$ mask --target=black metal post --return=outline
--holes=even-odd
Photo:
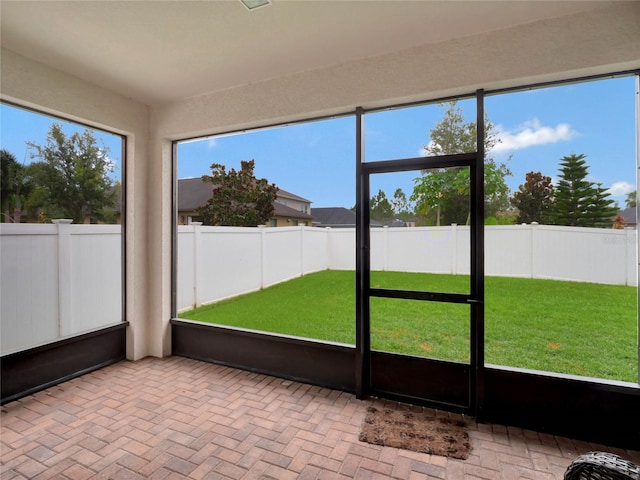
[[[471,260],[471,295],[470,344],[471,348],[470,397],[470,405],[473,414],[477,416],[481,413],[484,390],[484,292],[484,178],[485,134],[484,91],[479,89],[476,94],[477,118],[476,122],[477,138],[477,155],[475,163],[471,168]]]
[[[356,398],[363,398],[368,394],[370,386],[370,339],[369,316],[369,298],[368,294],[369,280],[369,193],[368,176],[363,170],[364,152],[364,136],[363,109],[359,107],[356,110],[356,343],[355,382]]]

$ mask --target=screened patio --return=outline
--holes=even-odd
[[[201,478],[216,474],[236,478],[339,475],[347,477],[448,478],[519,478],[525,470],[536,478],[556,478],[575,455],[594,448],[612,450],[637,461],[640,445],[639,384],[490,365],[484,359],[484,233],[480,209],[471,221],[471,288],[464,296],[382,291],[369,285],[368,215],[361,207],[367,203],[370,176],[422,168],[422,158],[393,162],[365,162],[360,141],[366,113],[417,103],[471,97],[482,120],[485,93],[624,75],[637,77],[640,67],[640,5],[635,2],[348,2],[277,1],[251,11],[239,2],[23,2],[2,1],[1,99],[4,104],[64,119],[121,136],[123,148],[122,194],[121,307],[111,324],[2,353],[3,451],[3,462],[16,478],[48,475],[42,466],[58,465],[49,475],[101,474]],[[356,258],[355,343],[348,345],[197,323],[178,318],[176,187],[179,142],[309,120],[354,117],[354,203],[359,210],[352,255]],[[438,362],[371,350],[368,319],[370,295],[393,298],[464,303],[470,312],[471,343],[468,364]],[[471,415],[478,454],[468,465],[359,445],[352,437],[367,404],[401,402]],[[214,433],[198,435],[188,424],[198,418],[188,405],[194,400],[201,412],[215,407],[198,396],[229,396],[228,389],[247,387],[264,401],[274,391],[341,418],[331,424],[318,423],[317,431],[291,430],[291,438],[271,438],[286,419],[262,419],[255,411],[268,405],[247,407],[244,392],[220,408],[230,417],[250,411],[249,423],[215,430],[222,418],[206,417]],[[75,435],[94,435],[81,427],[83,416],[122,421],[143,417],[151,403],[167,412],[176,435],[155,446],[149,429],[131,429],[113,451],[101,444],[101,460],[54,432],[56,422],[77,422]],[[472,170],[476,210],[480,208],[483,150],[479,140],[477,152],[440,159]],[[53,461],[60,444],[34,445],[43,428],[69,444],[78,456]],[[184,434],[194,437],[189,458],[168,457],[167,446]],[[237,436],[264,428],[260,452]],[[314,457],[307,441],[318,445],[324,460]],[[99,399],[87,399],[86,391],[99,394]],[[3,319],[9,301],[3,296]],[[148,380],[153,386],[137,391]],[[114,388],[117,398],[104,392]]]

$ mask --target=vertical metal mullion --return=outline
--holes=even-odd
[[[368,226],[369,222],[369,187],[368,176],[363,169],[364,155],[364,128],[363,109],[359,106],[356,110],[356,230],[356,346],[355,377],[356,397],[362,399],[368,394],[370,387],[370,340],[369,299],[368,292],[370,273],[369,242],[370,238]]]
[[[127,136],[121,136],[121,151],[122,167],[120,201],[121,246],[121,318],[123,322],[127,320],[127,243],[127,216],[126,211],[127,203],[126,199],[127,195]]]
[[[636,138],[636,151],[637,185],[640,184],[640,73],[636,73],[635,94]],[[638,374],[637,381],[640,385],[640,315],[638,315],[638,335],[636,339],[637,345],[637,358]],[[637,261],[640,261],[640,242],[637,241],[636,247],[637,257]],[[637,291],[638,301],[638,305],[640,305],[640,287]],[[640,207],[636,204],[636,216]],[[638,196],[636,188],[636,201]]]
[[[177,318],[177,289],[178,249],[177,241],[178,231],[177,221],[178,203],[177,181],[178,171],[177,165],[178,161],[178,143],[174,141],[172,144],[172,181],[171,185],[172,191],[172,206],[171,219],[172,223],[171,232],[172,236],[171,241],[172,256],[171,269],[171,318]]]
[[[477,90],[476,97],[477,117],[476,121],[477,139],[477,155],[475,163],[471,168],[471,245],[471,295],[474,300],[471,305],[470,318],[471,355],[470,362],[470,405],[473,414],[477,416],[482,408],[484,389],[484,248],[484,159],[485,155],[484,90]]]

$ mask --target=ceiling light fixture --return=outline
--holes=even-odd
[[[243,5],[249,10],[254,10],[261,7],[267,6],[271,4],[271,0],[240,0]]]

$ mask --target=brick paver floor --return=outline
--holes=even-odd
[[[342,479],[560,479],[569,463],[578,455],[594,449],[610,451],[640,463],[640,452],[619,450],[515,428],[471,422],[472,454],[464,461],[358,442],[359,427],[368,406],[388,404],[380,400],[360,401],[350,394],[178,357],[161,359],[149,358],[135,362],[122,362],[48,389],[2,407],[0,438],[2,479],[183,479]]]

